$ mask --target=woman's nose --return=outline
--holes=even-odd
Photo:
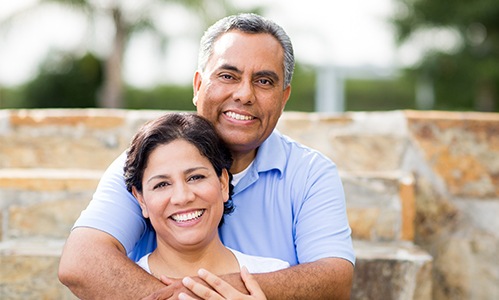
[[[170,202],[173,204],[181,205],[189,202],[193,200],[195,197],[194,193],[192,191],[186,183],[183,183],[179,184],[175,184],[174,187],[173,192],[171,196]]]

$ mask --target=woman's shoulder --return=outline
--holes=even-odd
[[[258,256],[245,254],[234,249],[228,248],[235,255],[240,267],[245,266],[250,273],[262,273],[275,271],[283,269],[289,267],[290,265],[288,262],[280,259],[269,257]]]

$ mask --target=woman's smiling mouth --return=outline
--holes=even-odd
[[[177,222],[184,222],[191,221],[197,219],[203,215],[205,211],[205,209],[200,209],[202,210],[199,210],[187,213],[181,213],[172,215],[170,218]]]

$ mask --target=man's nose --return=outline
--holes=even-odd
[[[240,84],[239,84],[234,92],[234,97],[235,101],[239,101],[243,104],[251,104],[255,103],[256,99],[255,91],[254,86],[252,80],[241,80]]]

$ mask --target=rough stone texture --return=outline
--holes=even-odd
[[[2,229],[4,239],[25,238],[66,238],[72,226],[82,210],[87,206],[94,192],[102,172],[86,170],[62,170],[2,169],[0,173],[0,209],[6,221]]]
[[[124,112],[117,110],[50,110],[48,114],[46,110],[6,110],[4,114],[0,114],[0,143],[2,147],[0,154],[0,167],[9,168],[80,168],[101,169],[116,157],[128,144],[128,138],[124,138],[122,130],[126,129],[124,125]],[[92,153],[100,153],[96,156]]]
[[[327,114],[284,112],[277,129],[293,138],[321,151],[336,163],[344,182],[349,218],[355,239],[368,243],[412,241],[433,257],[432,286],[431,299],[499,299],[499,261],[497,257],[499,246],[499,129],[499,113],[471,113],[400,111],[386,112]],[[0,172],[13,172],[9,168],[76,168],[102,170],[125,149],[132,135],[141,124],[165,112],[158,111],[90,110],[0,110],[0,168]],[[67,188],[77,183],[66,184],[52,179],[27,180],[5,175],[0,181],[1,241],[17,237],[31,237],[46,234],[42,229],[29,234],[23,229],[31,227],[23,217],[45,218],[44,225],[52,231],[59,222],[70,222],[49,215],[50,207],[57,207],[72,216],[78,209],[69,208],[69,203],[77,203],[76,199],[90,199],[90,195],[83,195]],[[402,274],[414,274],[415,265],[388,266],[397,260],[393,257],[380,264],[362,261],[357,265],[356,282],[361,274],[372,272],[386,274],[403,278]],[[360,295],[373,287],[357,285],[353,292]],[[392,297],[399,295],[400,291],[392,290]],[[387,289],[382,280],[378,289]],[[71,182],[79,182],[76,175]]]
[[[347,199],[347,211],[353,238],[361,240],[380,241],[413,240],[414,232],[414,196],[411,192],[410,185],[414,183],[411,174],[404,174],[400,172],[389,172],[365,173],[367,172],[347,173],[342,172],[341,176]]]
[[[432,257],[411,243],[407,242],[397,242],[378,244],[370,242],[354,242],[357,258],[351,299],[362,300],[360,299],[373,300],[406,300],[411,299],[416,300],[424,300],[431,299],[432,289],[432,281],[431,277],[432,263]]]
[[[0,299],[5,300],[23,299],[24,300],[31,299],[35,300],[46,299],[77,299],[65,286],[60,283],[57,276],[57,272],[63,241],[53,242],[46,242],[30,243],[22,242],[13,241],[0,243]]]
[[[497,197],[499,193],[499,120],[498,114],[474,114],[442,113],[426,114],[418,112],[408,112],[408,125],[416,143],[420,148],[426,161],[434,172],[443,180],[451,196],[481,198]]]
[[[433,299],[499,299],[499,261],[497,257],[499,246],[499,235],[496,229],[499,225],[499,183],[499,115],[480,113],[416,112],[406,112],[413,148],[406,167],[412,170],[416,175],[416,207],[415,242],[430,253],[434,258],[433,278],[434,282]]]

